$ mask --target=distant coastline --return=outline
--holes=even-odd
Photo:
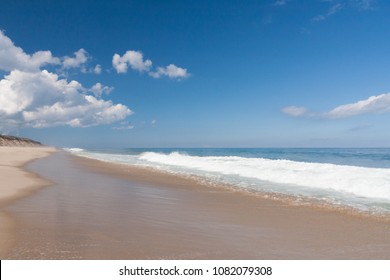
[[[0,133],[0,146],[27,146],[31,147],[40,146],[44,146],[40,142],[26,138],[18,137],[14,136],[2,135]]]

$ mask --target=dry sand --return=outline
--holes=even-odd
[[[48,155],[56,150],[54,148],[46,147],[0,147],[0,176],[1,180],[0,189],[0,206],[6,202],[24,195],[38,188],[48,184],[48,182],[29,172],[25,171],[22,167],[31,161],[37,159],[48,156]]]
[[[4,259],[279,259],[390,259],[390,221],[366,217],[325,209],[292,205],[278,201],[267,200],[253,195],[236,192],[216,186],[209,186],[190,179],[182,178],[145,169],[107,163],[76,157],[63,152],[58,152],[44,159],[30,163],[28,169],[56,183],[53,188],[44,188],[34,195],[15,201],[4,209],[12,219],[13,247],[0,257]]]

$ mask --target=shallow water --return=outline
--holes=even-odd
[[[218,188],[203,186],[181,180],[177,182],[174,175],[164,184],[135,180],[126,168],[100,163],[99,168],[66,153],[60,152],[29,164],[28,169],[52,181],[53,185],[40,190],[7,206],[5,210],[15,223],[14,246],[2,259],[321,259],[388,258],[390,250],[389,223],[305,207],[292,207],[283,203],[263,200],[255,196],[241,194]],[[154,176],[156,182],[161,181],[158,174],[145,171],[144,176]]]
[[[197,176],[215,183],[227,184],[237,189],[255,191],[273,195],[286,195],[295,197],[297,201],[316,201],[321,204],[325,203],[337,207],[351,207],[359,211],[376,215],[390,215],[390,149],[259,149],[127,149],[105,150],[86,150],[74,148],[66,150],[78,155],[106,161],[130,165],[147,166],[167,172],[187,176]]]

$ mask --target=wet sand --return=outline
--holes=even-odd
[[[304,206],[294,206],[278,201],[273,201],[215,186],[204,185],[191,179],[187,179],[139,168],[117,165],[81,158],[62,152],[58,152],[44,159],[35,161],[28,165],[28,170],[54,182],[53,187],[41,189],[29,196],[17,200],[1,209],[12,221],[13,245],[7,252],[0,255],[1,259],[390,259],[390,222],[346,213]]]

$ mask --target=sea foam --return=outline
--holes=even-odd
[[[63,150],[76,153],[78,152],[82,152],[85,150],[81,148],[63,148]]]
[[[75,149],[68,149],[70,152],[84,156],[106,161],[132,165],[138,165],[156,168],[160,170],[183,175],[194,175],[206,178],[212,181],[231,185],[241,189],[253,190],[263,192],[290,195],[324,200],[333,203],[355,207],[364,210],[386,212],[390,213],[390,169],[343,165],[328,163],[304,162],[282,159],[253,158],[236,156],[197,156],[176,152],[167,153],[151,152],[144,152],[137,154],[99,153]]]
[[[338,191],[351,193],[358,196],[362,196],[370,198],[390,199],[390,169],[359,167],[320,163],[314,163],[298,162],[287,160],[276,160],[260,158],[224,157],[203,157],[183,155],[175,152],[167,155],[151,152],[147,152],[140,155],[140,159],[150,162],[158,163],[171,166],[182,167],[208,172],[219,173],[225,175],[232,175],[240,177],[244,179],[249,178],[272,183],[283,184],[288,184],[292,189],[296,186]]]

